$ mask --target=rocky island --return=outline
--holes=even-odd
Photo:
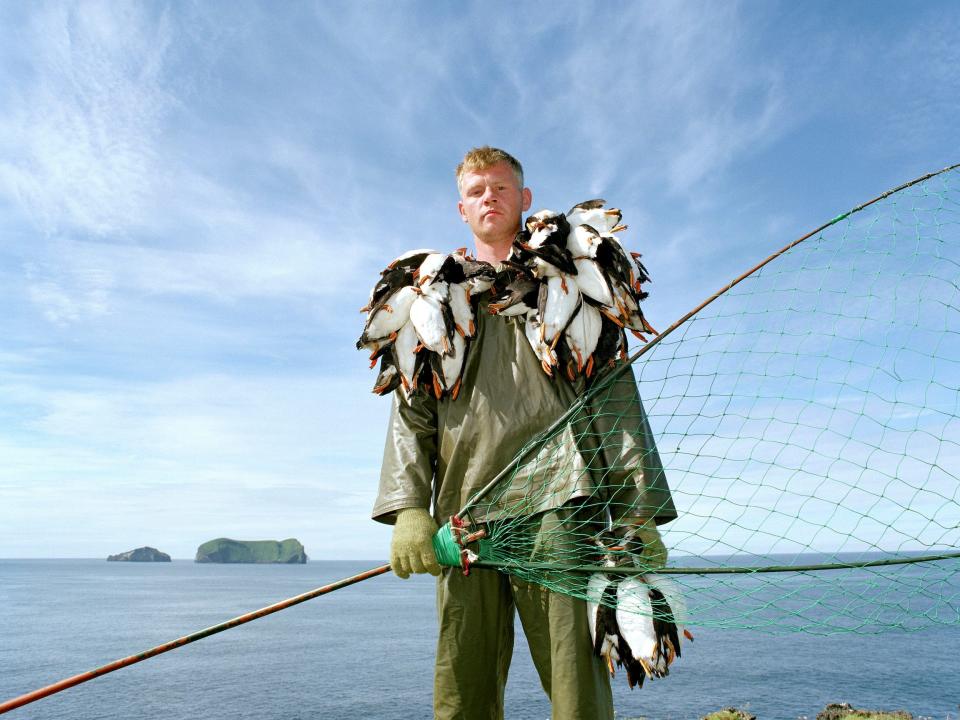
[[[149,546],[145,546],[136,549],[113,555],[107,556],[107,561],[151,562],[171,562],[171,558],[169,555]]]
[[[204,543],[198,547],[195,562],[201,563],[270,563],[293,564],[306,563],[307,557],[304,547],[298,540],[291,538],[279,542],[274,540],[242,541],[225,538],[218,538]]]

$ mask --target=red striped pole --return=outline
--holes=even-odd
[[[47,686],[0,703],[0,715],[27,704],[103,675],[223,631],[227,630],[322,595],[390,571],[390,565],[387,564],[315,589],[194,633],[163,644],[140,653],[119,659],[95,669],[69,677]]]

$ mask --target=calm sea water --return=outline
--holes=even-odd
[[[386,574],[80,685],[10,713],[11,718],[88,720],[113,718],[153,720],[357,718],[381,720],[431,717],[432,663],[436,633],[432,578],[418,576],[404,582]],[[158,564],[108,563],[102,560],[0,560],[0,701],[372,567],[380,563],[314,562],[298,566],[197,564],[184,560]],[[743,707],[764,720],[811,718],[828,702],[847,702],[862,707],[910,710],[915,716],[949,720],[960,719],[960,627],[942,626],[921,631],[818,637],[801,633],[785,635],[702,628],[669,677],[631,692],[620,675],[614,683],[618,717],[687,720],[727,705]],[[507,691],[507,719],[523,720],[550,717],[520,629]]]

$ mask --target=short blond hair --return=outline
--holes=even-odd
[[[462,181],[465,174],[472,171],[481,171],[503,162],[509,165],[517,178],[520,188],[524,186],[522,165],[517,159],[502,149],[486,146],[480,146],[472,149],[465,154],[463,161],[456,167],[456,176],[458,191],[462,192]]]

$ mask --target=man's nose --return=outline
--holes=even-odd
[[[488,187],[484,192],[483,199],[484,203],[496,202],[497,200],[493,189]]]

